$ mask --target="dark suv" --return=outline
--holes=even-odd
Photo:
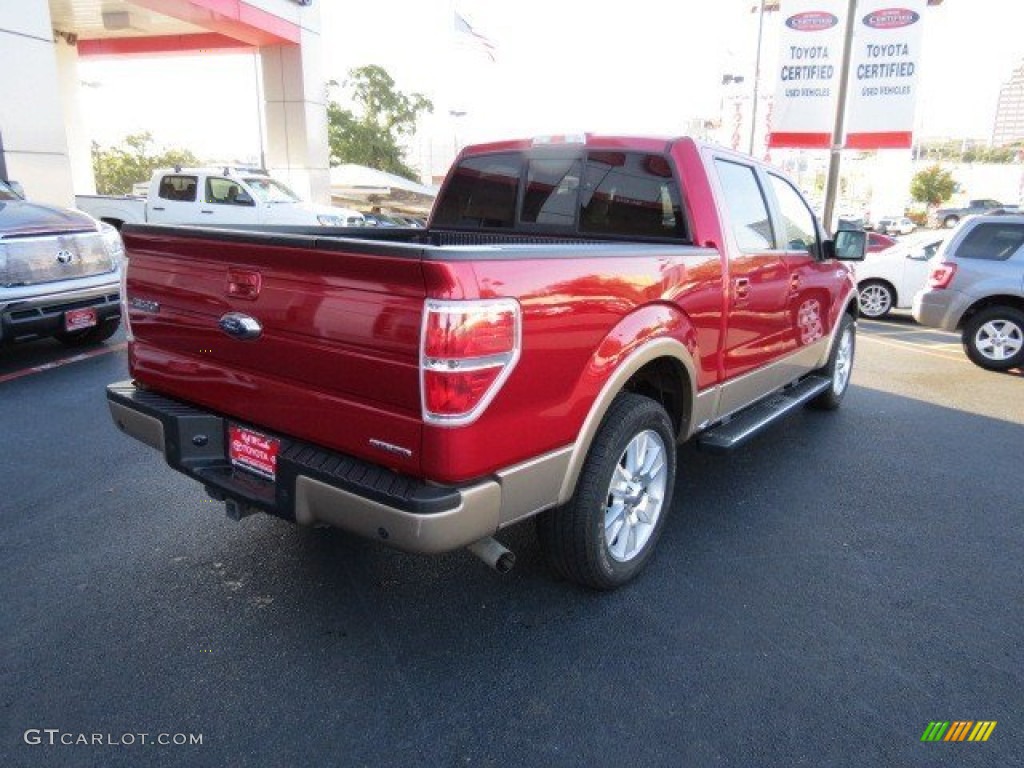
[[[913,316],[920,323],[949,331],[960,330],[966,355],[976,364],[989,370],[1004,370],[1024,366],[1024,214],[991,214],[973,217],[962,222],[936,255],[927,287],[914,297]]]

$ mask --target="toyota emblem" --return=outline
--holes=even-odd
[[[56,255],[56,259],[60,264],[65,265],[70,264],[74,259],[74,255],[72,251],[65,249],[60,249]]]

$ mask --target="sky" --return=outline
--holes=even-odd
[[[343,80],[350,69],[372,63],[385,67],[403,93],[420,92],[433,99],[436,112],[425,120],[408,156],[412,164],[443,170],[455,145],[503,138],[588,131],[602,133],[627,132],[672,135],[684,133],[691,118],[718,118],[725,98],[748,95],[753,83],[757,34],[756,0],[629,0],[610,13],[609,6],[574,0],[382,0],[372,3],[320,0],[326,79]],[[126,134],[149,129],[159,145],[187,147],[206,158],[224,161],[257,157],[259,144],[256,63],[254,55],[220,55],[208,58],[187,57],[79,62],[86,130],[102,145],[114,144]],[[1024,58],[1024,3],[1017,0],[945,0],[943,5],[926,10],[916,126],[919,136],[989,137],[999,89]],[[766,14],[762,65],[761,92],[774,90],[775,31],[782,15]],[[453,28],[453,8],[494,45],[493,54]],[[744,75],[744,84],[723,89],[723,74]]]

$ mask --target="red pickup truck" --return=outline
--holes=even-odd
[[[553,568],[567,578],[595,588],[613,588],[633,578],[649,559],[667,518],[676,474],[676,444],[691,438],[712,450],[729,450],[800,403],[835,408],[847,389],[853,360],[857,292],[847,261],[864,257],[864,232],[843,231],[830,240],[796,188],[776,170],[745,156],[689,139],[587,136],[494,143],[465,148],[446,178],[426,230],[290,228],[269,231],[130,225],[123,229],[128,258],[124,308],[130,331],[130,381],[110,385],[107,396],[114,421],[123,431],[163,452],[170,466],[198,480],[236,518],[261,510],[304,524],[329,524],[407,551],[433,553],[467,547],[502,571],[515,560],[492,534],[538,514],[540,542]]]

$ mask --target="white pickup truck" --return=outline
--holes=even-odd
[[[157,170],[152,176],[146,197],[81,195],[76,197],[77,207],[98,219],[119,228],[127,223],[221,225],[246,225],[250,226],[281,225],[346,227],[364,225],[364,217],[356,210],[311,204],[303,201],[285,185],[260,170],[225,167],[214,169],[194,169],[180,168]]]

